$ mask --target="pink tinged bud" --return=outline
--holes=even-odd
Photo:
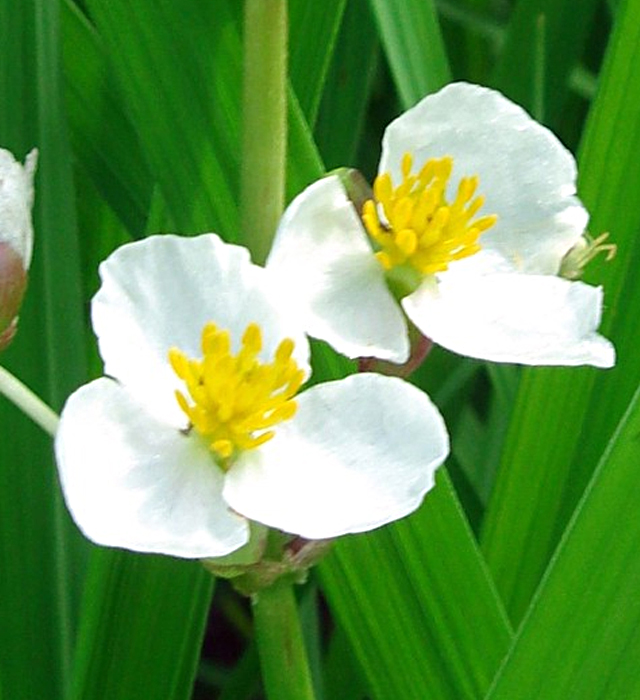
[[[31,211],[33,200],[33,179],[36,166],[37,153],[35,149],[27,155],[24,166],[18,162],[9,151],[0,148],[0,350],[6,348],[13,338],[17,329],[18,314],[27,284],[27,273],[31,260],[33,240],[33,230],[31,220]]]
[[[27,274],[21,257],[8,243],[0,242],[0,351],[9,345],[17,329],[17,317],[27,284]]]

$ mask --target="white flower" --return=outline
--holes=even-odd
[[[293,397],[309,373],[307,341],[298,324],[283,314],[271,295],[265,270],[250,263],[247,250],[226,243],[209,233],[195,238],[158,236],[121,247],[100,266],[102,284],[92,303],[92,318],[107,376],[81,387],[66,402],[54,445],[65,499],[76,522],[89,538],[100,544],[191,558],[223,556],[248,542],[248,519],[314,540],[375,528],[414,510],[434,483],[434,472],[448,453],[448,438],[441,416],[425,394],[401,380],[366,373],[307,389]]]
[[[27,156],[24,166],[17,162],[11,153],[4,149],[0,149],[0,350],[7,346],[14,335],[17,325],[17,316],[27,284],[27,274],[31,260],[33,241],[33,230],[31,220],[31,210],[33,202],[33,180],[38,152],[34,150]]]
[[[613,366],[614,350],[610,342],[597,334],[602,304],[602,289],[558,277],[564,257],[581,241],[589,215],[575,195],[576,167],[573,157],[548,130],[535,122],[520,108],[493,90],[458,82],[428,97],[391,123],[385,131],[378,177],[374,185],[375,201],[368,201],[360,218],[348,199],[339,177],[333,174],[307,188],[290,206],[281,222],[267,265],[310,334],[326,341],[348,357],[375,357],[403,364],[409,356],[407,317],[429,339],[453,351],[481,359],[528,364]]]

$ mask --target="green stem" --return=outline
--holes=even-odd
[[[255,262],[261,264],[265,261],[284,207],[286,170],[287,102],[287,0],[245,0],[244,35],[243,132],[241,166],[241,205],[242,239],[248,243]],[[266,694],[269,700],[314,700],[314,695],[292,584],[281,580],[255,594],[252,598],[256,637]]]
[[[34,393],[12,374],[2,367],[0,367],[0,392],[36,423],[40,427],[51,436],[55,435],[59,419],[55,412]]]
[[[292,584],[281,580],[255,594],[252,599],[256,638],[262,671],[264,686],[269,700],[314,700],[314,693],[300,626],[297,607]]]
[[[243,239],[248,243],[256,263],[261,264],[265,261],[284,206],[287,122],[286,79],[287,57],[287,0],[245,0],[244,37],[243,130],[241,169],[241,215]]]

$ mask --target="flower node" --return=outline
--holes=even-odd
[[[189,419],[191,426],[206,439],[222,467],[226,467],[237,452],[258,447],[272,438],[275,432],[271,428],[282,421],[292,418],[296,410],[296,403],[292,398],[303,383],[304,373],[291,356],[295,345],[291,339],[284,339],[276,349],[273,362],[265,364],[257,358],[262,348],[262,334],[258,325],[252,322],[245,330],[239,352],[235,356],[231,352],[231,340],[229,331],[220,329],[213,323],[207,323],[202,332],[202,360],[190,359],[176,347],[169,350],[169,360],[178,377],[185,382],[188,395],[176,390],[177,401]]]
[[[362,215],[368,233],[379,247],[376,256],[386,270],[407,264],[422,274],[430,274],[447,270],[450,262],[471,256],[480,250],[478,237],[497,222],[497,215],[487,215],[473,219],[485,201],[482,196],[474,196],[478,185],[478,176],[461,178],[455,200],[449,204],[446,197],[446,188],[452,172],[453,160],[450,156],[428,160],[417,175],[411,175],[412,155],[406,152],[402,160],[402,182],[394,188],[389,172],[379,175],[374,182],[374,199],[365,202]]]

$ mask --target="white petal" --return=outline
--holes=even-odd
[[[187,436],[155,420],[115,381],[103,378],[84,386],[70,396],[64,408],[55,442],[56,457],[66,503],[75,521],[88,538],[99,544],[146,552],[154,552],[188,558],[220,556],[235,550],[248,541],[248,527],[246,521],[229,510],[221,495],[224,476],[212,462],[211,454],[197,437]]]
[[[434,471],[448,455],[448,436],[441,416],[427,396],[405,381],[374,374],[361,374],[314,387],[300,395],[298,411],[293,419],[279,426],[275,437],[259,449],[246,453],[228,474],[223,495],[233,508],[249,518],[310,539],[320,539],[369,530],[404,516],[417,508],[426,492],[434,486]]]
[[[522,109],[494,90],[457,82],[426,98],[391,123],[385,131],[380,172],[390,171],[396,183],[400,176],[400,162],[404,153],[412,152],[415,171],[429,158],[450,155],[455,161],[449,196],[454,195],[460,178],[469,175],[479,175],[478,193],[485,196],[485,204],[480,214],[498,214],[498,223],[481,236],[483,248],[498,251],[514,269],[543,274],[557,274],[563,257],[583,233],[589,216],[576,197],[576,165],[572,155],[549,130],[537,123]]]
[[[457,353],[486,360],[536,365],[591,365],[610,368],[616,360],[612,343],[596,333],[600,322],[602,303],[602,289],[552,276],[497,274],[484,277],[447,276],[436,286],[426,283],[402,302],[408,316],[423,333],[437,343]]]
[[[37,159],[37,150],[32,150],[27,156],[24,166],[15,160],[12,154],[4,149],[0,149],[0,241],[7,242],[22,258],[24,269],[28,270],[31,260],[33,240],[33,231],[31,219],[31,209],[33,202],[33,181]]]
[[[184,425],[185,417],[174,398],[174,389],[183,387],[167,361],[168,350],[174,345],[191,357],[201,357],[201,330],[211,320],[221,328],[230,330],[235,348],[239,347],[242,334],[250,322],[258,322],[263,332],[263,359],[270,361],[279,342],[287,336],[295,341],[294,357],[309,375],[308,343],[300,326],[284,315],[276,300],[268,292],[265,270],[250,263],[248,251],[241,247],[224,243],[213,233],[191,238],[168,235],[155,236],[118,248],[100,267],[102,285],[92,303],[92,319],[107,374],[118,379],[159,418],[178,426]]]
[[[399,307],[386,286],[383,271],[373,254],[365,231],[337,176],[329,176],[310,186],[292,202],[281,221],[266,267],[282,291],[283,302],[290,304],[311,336],[324,340],[338,351],[351,358],[372,356],[400,363],[408,358],[409,346],[405,322]]]

